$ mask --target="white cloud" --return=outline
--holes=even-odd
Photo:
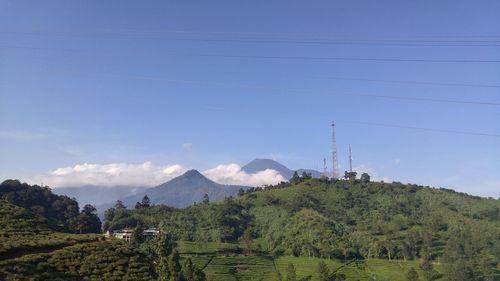
[[[203,174],[207,177],[216,182],[224,184],[242,185],[253,186],[260,186],[264,185],[275,184],[285,180],[283,176],[278,172],[274,170],[269,169],[252,174],[249,174],[241,170],[241,167],[237,164],[228,164],[226,165],[219,165],[214,168],[206,170]]]
[[[358,178],[362,175],[360,174],[366,173],[370,175],[371,180],[376,181],[392,182],[392,180],[388,178],[382,177],[380,177],[374,168],[364,165],[360,165],[356,167],[353,167],[353,170],[358,173],[357,174]]]
[[[186,170],[183,166],[177,164],[161,166],[148,161],[141,164],[115,163],[105,164],[91,164],[87,163],[55,169],[43,175],[37,176],[27,182],[38,183],[43,183],[54,188],[73,186],[75,187],[87,185],[108,186],[155,186],[168,181],[183,174]],[[242,171],[240,166],[236,164],[229,164],[227,165],[219,165],[214,168],[206,170],[203,174],[212,180],[219,183],[252,186],[259,186],[278,183],[286,180],[276,170],[266,170],[251,174]]]
[[[141,164],[114,163],[108,164],[78,164],[74,166],[63,167],[49,172],[45,175],[39,176],[34,179],[34,182],[42,182],[52,187],[75,186],[91,185],[108,186],[124,185],[129,186],[154,186],[162,183],[182,174],[186,170],[180,165],[157,166],[150,162],[145,162]]]

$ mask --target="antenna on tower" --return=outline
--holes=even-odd
[[[349,145],[349,158],[350,170],[351,174],[353,172],[352,167],[352,151],[350,143]]]
[[[339,178],[338,171],[337,150],[336,141],[335,129],[335,125],[333,121],[331,125],[332,127],[332,148],[331,146],[332,152],[332,175],[333,179],[337,179]]]
[[[326,158],[324,158],[323,161],[323,174],[326,178],[328,176],[327,167]]]

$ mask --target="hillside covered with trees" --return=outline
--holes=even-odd
[[[492,280],[498,273],[500,258],[500,200],[481,198],[444,189],[437,189],[409,184],[370,182],[367,175],[359,179],[333,181],[325,179],[293,178],[290,183],[284,183],[263,189],[252,189],[246,192],[241,191],[237,197],[213,203],[203,202],[181,210],[165,206],[155,206],[133,210],[121,209],[117,212],[107,212],[105,227],[111,229],[144,225],[159,227],[171,233],[176,240],[199,242],[236,243],[257,253],[266,253],[274,257],[292,256],[344,261],[378,259],[408,261],[418,261],[419,270],[424,270],[422,280]]]
[[[48,224],[53,228],[62,232],[79,233],[101,233],[101,223],[98,217],[94,206],[87,204],[80,211],[79,206],[77,201],[66,196],[54,194],[49,187],[34,185],[32,186],[17,180],[6,180],[0,184],[0,199],[17,206],[28,210],[32,213],[46,219]]]
[[[147,196],[135,204],[135,209],[128,209],[121,201],[106,211],[103,231],[134,228],[134,239],[129,243],[90,232],[99,232],[83,226],[100,224],[92,206],[86,206],[79,212],[77,202],[67,197],[54,195],[49,188],[29,185],[10,180],[0,184],[0,280],[160,280],[191,281],[216,280],[285,280],[289,281],[310,280],[330,281],[351,280],[435,280],[458,281],[464,280],[495,281],[500,279],[500,200],[476,197],[446,189],[440,189],[397,183],[370,182],[368,175],[363,175],[360,180],[346,174],[346,180],[312,179],[305,174],[278,185],[239,191],[237,196],[214,202],[207,195],[201,202],[182,209],[161,205],[153,205]],[[143,239],[139,234],[145,227],[158,227],[169,235]]]

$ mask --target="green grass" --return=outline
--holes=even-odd
[[[201,243],[185,241],[178,241],[177,244],[177,250],[182,254],[214,254],[220,252],[237,251],[239,248],[238,244],[228,243],[221,243],[211,242]]]
[[[217,256],[212,261],[204,270],[207,276],[213,280],[221,281],[244,280],[277,280],[276,271],[273,264],[273,260],[271,257],[259,256],[248,256],[238,255],[236,256]]]

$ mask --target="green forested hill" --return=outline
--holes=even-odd
[[[245,248],[276,257],[285,256],[314,257],[344,261],[376,259],[395,260],[416,260],[436,279],[441,275],[432,269],[432,265],[439,265],[446,280],[492,280],[500,259],[500,201],[471,196],[444,189],[436,189],[414,185],[362,181],[358,180],[333,182],[319,179],[308,179],[269,187],[265,190],[251,190],[237,197],[210,204],[199,204],[183,209],[177,209],[161,206],[129,211],[124,210],[107,217],[109,227],[140,224],[160,227],[172,233],[176,239],[201,242],[237,242]]]
[[[51,228],[64,232],[83,233],[101,233],[101,224],[99,219],[96,214],[96,210],[94,206],[88,205],[83,206],[81,213],[77,201],[66,196],[57,195],[52,192],[50,188],[45,186],[31,185],[15,180],[5,180],[0,185],[0,200],[5,201],[28,210],[32,213],[40,216],[46,219],[46,222],[50,224]]]
[[[175,251],[171,239],[164,238],[148,240],[136,239],[130,244],[115,240],[104,241],[100,235],[63,233],[61,225],[75,225],[66,221],[54,225],[54,217],[44,217],[40,208],[31,209],[30,201],[39,206],[51,202],[49,189],[28,186],[15,189],[15,195],[4,190],[0,205],[0,280],[175,280],[180,281],[207,280],[317,280],[323,281],[358,280],[403,280],[500,281],[500,200],[476,197],[448,190],[396,183],[369,182],[366,177],[362,180],[295,179],[291,182],[260,189],[241,190],[238,196],[211,203],[207,201],[181,209],[161,205],[130,210],[119,204],[106,212],[105,228],[112,229],[135,227],[138,232],[145,227],[158,227],[167,232],[177,243]],[[40,202],[31,199],[44,193]],[[13,198],[17,198],[18,206],[11,203]]]
[[[46,219],[32,213],[26,209],[13,205],[0,199],[0,260],[19,256],[28,253],[49,251],[71,245],[83,242],[93,241],[97,240],[97,236],[92,234],[78,235],[58,232],[53,230]]]
[[[156,275],[151,261],[137,250],[121,241],[103,241],[102,235],[94,234],[76,234],[59,232],[66,229],[63,225],[72,226],[64,220],[58,221],[58,215],[49,210],[43,210],[39,207],[29,208],[36,206],[46,206],[49,201],[57,205],[62,202],[47,189],[20,184],[16,181],[7,181],[0,185],[0,194],[4,196],[0,201],[0,280],[87,280],[156,280]],[[20,207],[6,201],[7,198],[28,208]],[[72,204],[72,200],[68,198],[62,198]],[[79,217],[78,213],[73,219]],[[12,189],[6,188],[11,185]],[[38,211],[36,215],[33,210]],[[49,214],[48,218],[43,216]]]

